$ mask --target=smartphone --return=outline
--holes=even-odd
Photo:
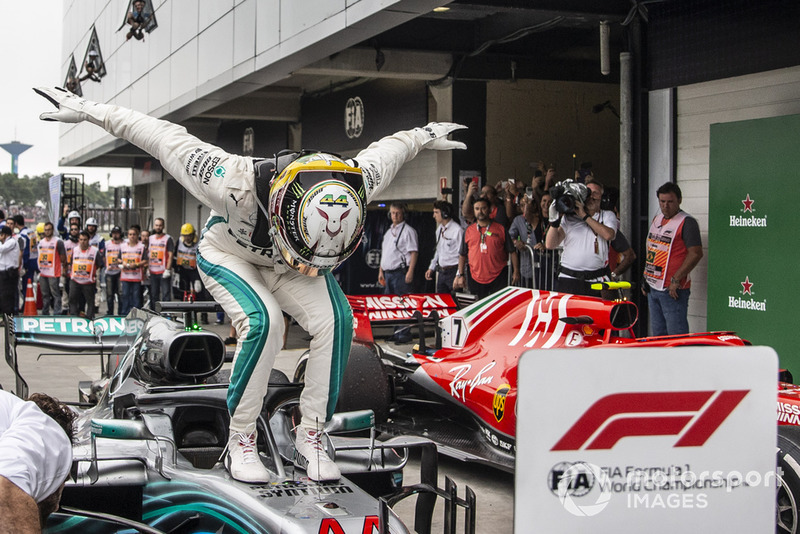
[[[514,178],[510,178],[506,181],[509,183],[515,184],[513,183],[515,183],[515,179]]]
[[[526,193],[525,193],[528,198],[531,199],[533,198],[533,188],[531,187],[526,187]]]

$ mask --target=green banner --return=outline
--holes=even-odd
[[[733,330],[754,344],[772,346],[779,355],[781,366],[800,376],[800,356],[795,348],[796,304],[797,293],[793,288],[796,282],[792,266],[800,264],[800,249],[792,236],[798,233],[798,202],[795,196],[800,178],[800,115],[787,116],[711,125],[710,138],[708,270],[708,299],[707,306],[708,328],[712,330]]]

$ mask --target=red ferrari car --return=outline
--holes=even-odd
[[[737,346],[750,344],[729,330],[685,335],[636,338],[632,330],[639,312],[632,302],[510,287],[457,311],[450,295],[367,296],[349,297],[356,321],[356,337],[340,398],[340,409],[374,408],[380,430],[389,434],[421,435],[436,442],[440,453],[463,460],[488,464],[509,472],[514,471],[517,385],[517,365],[520,355],[528,349],[554,348],[665,347],[690,345]],[[778,451],[779,479],[777,517],[778,532],[800,532],[800,388],[791,384],[791,376],[784,370],[778,382],[778,416],[779,428]],[[430,332],[435,324],[436,346],[427,348],[422,334],[419,344],[409,352],[390,343],[375,343],[373,333],[374,328],[414,322]],[[302,380],[303,361],[295,378]]]

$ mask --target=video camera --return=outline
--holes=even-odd
[[[571,179],[567,179],[550,188],[550,194],[554,201],[557,211],[562,214],[570,215],[574,214],[577,202],[585,203],[591,194],[587,186],[581,183],[578,183]]]

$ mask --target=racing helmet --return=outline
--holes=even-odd
[[[302,274],[313,276],[321,275],[337,266],[353,253],[359,244],[363,233],[366,214],[366,194],[360,169],[349,165],[337,156],[323,153],[313,153],[299,157],[287,165],[271,183],[269,193],[269,213],[271,220],[271,234],[275,245],[285,263]]]
[[[193,235],[195,232],[193,225],[189,223],[186,223],[181,226],[180,235]]]

